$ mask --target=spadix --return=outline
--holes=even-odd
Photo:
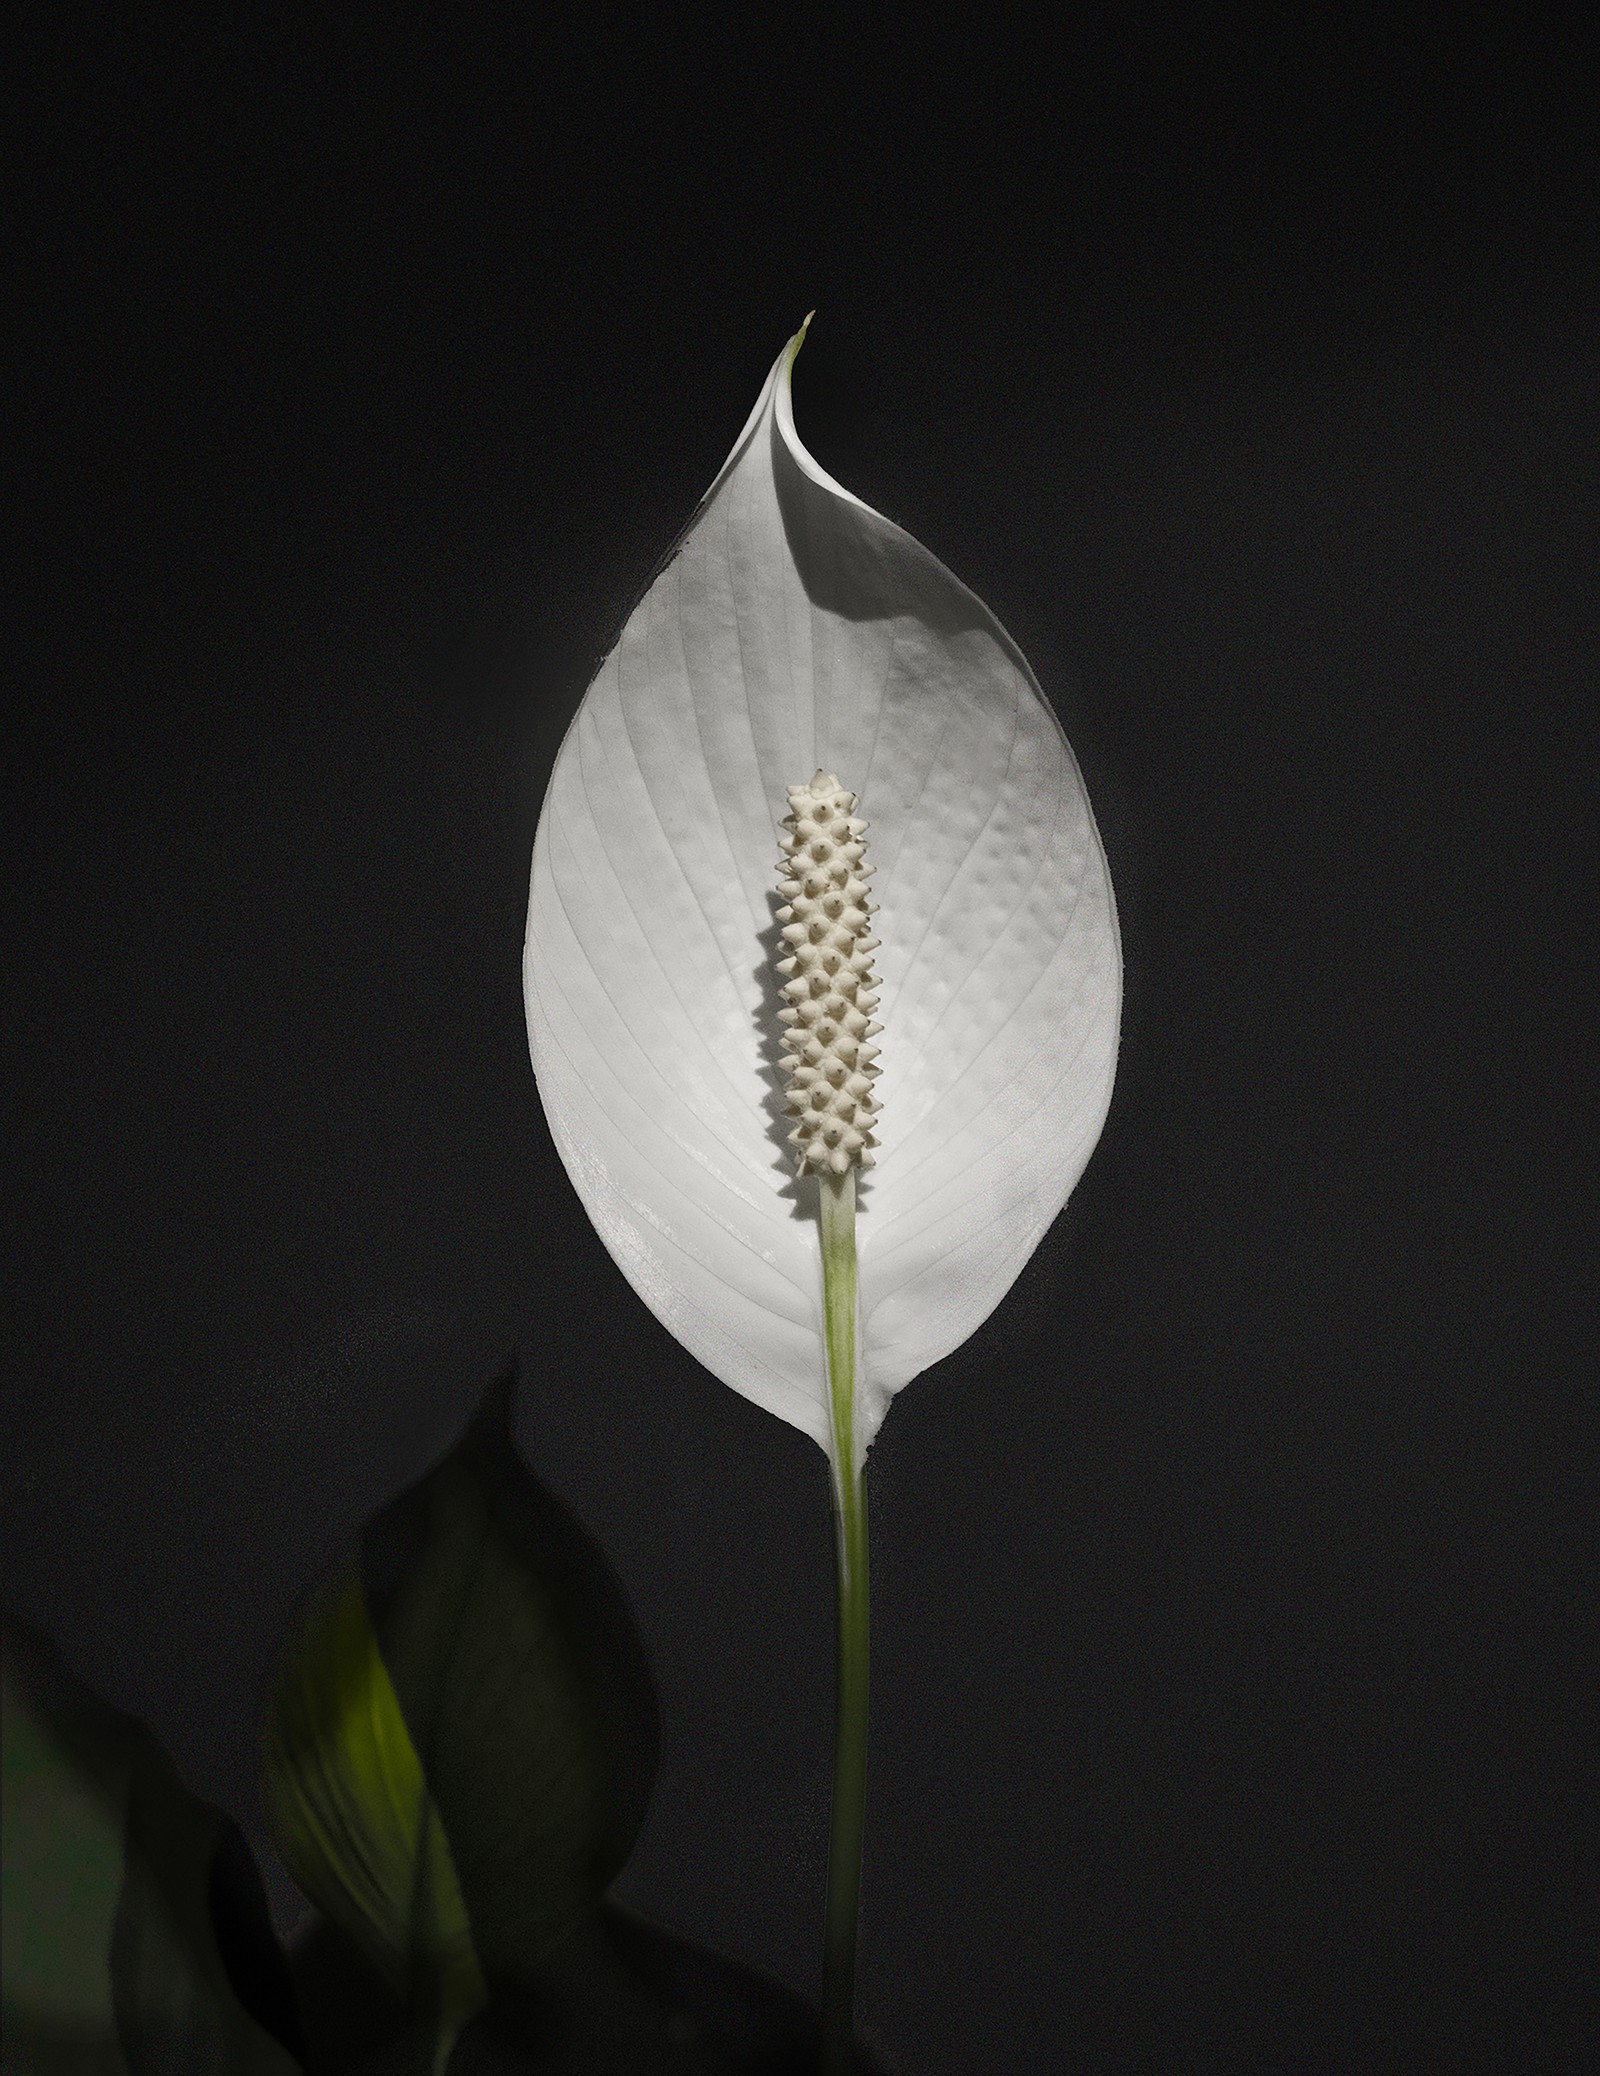
[[[776,964],[785,1006],[777,1012],[789,1049],[777,1064],[787,1078],[786,1105],[797,1117],[789,1137],[799,1170],[843,1176],[848,1169],[873,1165],[877,1047],[868,1042],[883,1029],[870,1015],[878,1005],[870,957],[878,941],[868,934],[869,915],[878,905],[867,897],[866,878],[875,869],[864,862],[866,823],[854,817],[855,796],[842,789],[836,776],[819,770],[809,784],[789,787],[790,813],[783,822],[779,891],[786,903],[777,910],[783,955]]]

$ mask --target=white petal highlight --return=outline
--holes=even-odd
[[[817,767],[836,774],[872,827],[881,1060],[879,1150],[858,1207],[863,1354],[859,1432],[869,1442],[895,1390],[967,1338],[1007,1290],[1086,1165],[1109,1106],[1120,1014],[1121,956],[1107,863],[1075,760],[1022,655],[980,601],[916,541],[831,481],[794,432],[789,372],[804,329],[781,353],[734,451],[589,688],[556,761],[535,844],[524,974],[532,1059],[553,1135],[579,1195],[613,1257],[656,1316],[722,1381],[829,1446],[815,1181],[794,1176],[773,965],[779,929],[772,859],[788,785]]]

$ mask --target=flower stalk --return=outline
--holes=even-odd
[[[824,1946],[823,2067],[826,2076],[848,2076],[853,2067],[855,1967],[864,1821],[869,1665],[868,1554],[864,1478],[857,1460],[855,1414],[857,1287],[854,1167],[841,1174],[824,1173],[819,1180],[825,1335],[829,1378],[837,1582],[837,1713]]]
[[[855,817],[856,797],[820,768],[809,783],[788,788],[790,812],[781,826],[781,958],[787,1104],[796,1121],[789,1136],[800,1173],[818,1175],[824,1333],[833,1480],[838,1604],[836,1737],[824,1945],[823,2058],[824,2076],[848,2076],[853,2066],[855,1968],[864,1821],[869,1651],[868,1567],[864,1485],[857,1443],[856,1392],[858,1297],[855,1171],[873,1165],[877,1025],[869,918],[876,906],[867,895],[866,823]]]

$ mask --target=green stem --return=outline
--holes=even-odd
[[[841,1177],[820,1177],[820,1201],[825,1335],[829,1375],[838,1597],[838,1681],[834,1780],[825,1926],[823,2012],[823,2076],[848,2076],[853,2067],[853,2007],[864,1815],[868,1698],[869,1603],[865,1491],[856,1456],[855,1413],[857,1270],[855,1231],[855,1176],[853,1168]]]

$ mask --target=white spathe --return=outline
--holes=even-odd
[[[789,379],[804,327],[783,350],[731,455],[590,686],[558,754],[535,840],[524,974],[532,1060],[552,1134],[581,1200],[617,1264],[657,1316],[719,1379],[830,1447],[815,1182],[794,1176],[772,961],[778,930],[773,860],[788,788],[822,766],[856,794],[873,831],[881,1065],[877,1163],[858,1195],[862,1369],[857,1381],[858,1446],[869,1444],[895,1391],[968,1338],[1009,1288],[1079,1178],[1103,1126],[1113,1082],[1121,1000],[1120,946],[1108,867],[1076,761],[1022,654],[982,603],[922,546],[828,477],[797,439]]]

